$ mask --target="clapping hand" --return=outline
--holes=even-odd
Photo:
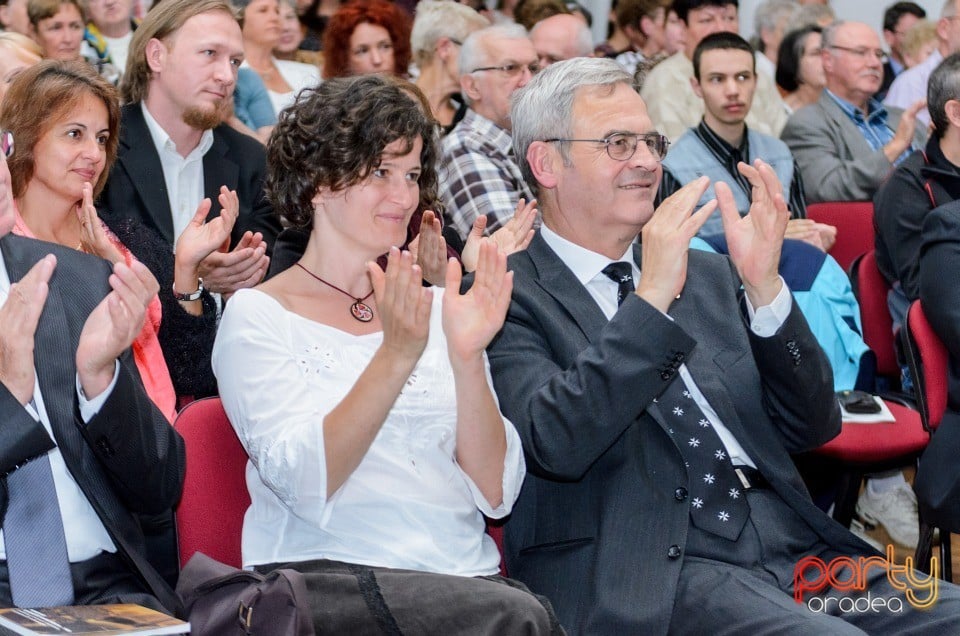
[[[769,165],[758,159],[751,166],[741,162],[738,166],[740,172],[752,186],[751,205],[747,214],[741,218],[729,186],[719,181],[715,187],[730,256],[739,273],[748,297],[755,308],[769,305],[780,291],[782,284],[779,275],[779,263],[782,245],[789,217],[789,213],[778,178]]]
[[[718,205],[713,199],[694,213],[694,208],[710,184],[708,177],[700,177],[684,186],[661,203],[642,230],[642,275],[635,293],[665,314],[673,301],[682,290],[686,279],[689,243]]]
[[[378,311],[383,330],[383,348],[406,359],[419,359],[427,343],[432,302],[432,289],[422,286],[422,269],[414,263],[412,253],[392,247],[388,255],[386,272],[376,262],[367,263],[368,273],[372,283]]]
[[[446,289],[443,301],[443,326],[446,336],[451,363],[468,362],[478,357],[502,327],[510,301],[513,285],[513,273],[506,270],[506,257],[491,239],[483,239],[479,245],[477,267],[473,284],[465,294],[460,294],[461,270],[455,259],[451,259],[447,266]]]
[[[513,217],[497,230],[489,238],[494,241],[502,253],[508,256],[515,252],[524,250],[530,243],[534,235],[533,225],[538,215],[537,203],[535,199],[527,203],[524,199],[520,198]],[[487,215],[479,215],[475,220],[471,230],[467,237],[461,257],[464,268],[468,273],[476,269],[479,256],[479,248],[487,223]]]
[[[81,333],[76,354],[77,371],[81,386],[88,398],[96,397],[108,387],[113,377],[115,361],[133,342],[142,329],[147,306],[159,290],[159,285],[149,269],[140,262],[135,261],[129,266],[121,262],[114,265],[109,281],[112,290],[89,315]]]
[[[416,264],[420,266],[423,274],[423,279],[432,285],[441,287],[444,285],[447,259],[447,245],[442,233],[441,223],[433,211],[428,210],[423,213],[419,233],[410,243],[408,247]]]
[[[269,258],[266,254],[266,244],[261,233],[247,231],[231,252],[214,251],[201,261],[198,274],[203,278],[205,287],[212,292],[224,294],[231,294],[239,289],[252,287],[260,282],[266,273],[269,263]],[[223,248],[227,248],[228,237]]]
[[[77,212],[81,223],[81,248],[87,253],[96,255],[114,264],[125,261],[124,256],[110,239],[99,218],[96,209],[93,204],[92,185],[88,182],[82,185],[82,199],[78,206]]]
[[[177,241],[175,250],[177,266],[195,271],[199,271],[200,263],[219,248],[229,241],[230,234],[239,214],[239,200],[236,192],[222,185],[218,198],[222,208],[220,215],[208,222],[206,220],[212,205],[210,198],[205,198],[198,207],[194,216],[185,228]]]
[[[56,257],[48,255],[35,264],[21,280],[11,285],[7,300],[0,309],[0,381],[20,403],[26,405],[32,399],[35,386],[34,353],[34,338],[38,323],[48,295],[48,285],[56,265]]]

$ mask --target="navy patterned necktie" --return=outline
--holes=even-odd
[[[44,453],[22,465],[7,476],[8,503],[3,523],[4,541],[11,594],[14,606],[27,608],[71,605],[75,599],[62,520],[48,453]]]
[[[602,273],[618,284],[618,306],[623,303],[627,296],[635,291],[634,283],[631,264],[627,262],[620,261],[616,262],[612,262],[603,269]]]
[[[661,414],[685,461],[690,478],[689,487],[691,520],[700,529],[733,541],[737,539],[749,516],[749,506],[745,500],[743,488],[735,472],[724,445],[711,423],[697,404],[681,378],[677,376],[657,401]]]

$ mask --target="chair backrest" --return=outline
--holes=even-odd
[[[900,368],[896,356],[893,322],[887,304],[887,297],[890,286],[877,267],[874,249],[869,251],[851,263],[850,270],[852,288],[860,306],[864,340],[876,355],[878,375],[887,377],[899,382]]]
[[[947,406],[948,382],[948,351],[930,324],[923,311],[921,301],[914,301],[909,308],[904,327],[905,352],[916,389],[917,402],[924,425],[932,432],[941,422]]]
[[[835,226],[837,230],[836,242],[829,252],[845,271],[858,256],[874,248],[874,226],[873,222],[874,210],[872,201],[860,202],[826,202],[807,205],[807,217],[815,221]]]
[[[241,567],[241,535],[244,514],[251,503],[245,480],[245,469],[248,457],[229,421],[219,398],[213,397],[192,402],[182,410],[175,421],[174,426],[184,439],[186,448],[186,474],[182,498],[175,513],[181,568],[197,550],[233,567]]]

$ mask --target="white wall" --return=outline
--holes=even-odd
[[[892,5],[897,0],[831,0],[830,4],[839,19],[865,22],[874,27],[881,36],[882,43],[882,28],[883,14],[887,7]],[[740,31],[747,39],[754,34],[754,11],[763,0],[740,0]],[[939,16],[945,0],[912,0],[925,9],[928,19],[936,20]]]
[[[830,4],[839,18],[867,22],[881,32],[883,11],[897,0],[831,0]],[[593,13],[594,21],[592,31],[595,43],[606,39],[607,17],[610,4],[610,0],[579,0]],[[754,32],[754,11],[762,0],[740,0],[740,33],[749,39]],[[927,11],[928,18],[937,20],[945,0],[913,0]]]

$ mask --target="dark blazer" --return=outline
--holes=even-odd
[[[0,240],[0,246],[11,282],[19,281],[42,256],[53,252],[59,260],[49,285],[49,293],[35,336],[35,357],[39,383],[54,435],[54,441],[1,383],[0,395],[0,475],[5,476],[22,463],[59,445],[67,466],[108,531],[122,557],[166,608],[177,611],[179,601],[144,558],[144,536],[135,513],[154,514],[173,508],[182,490],[185,462],[183,441],[145,393],[129,350],[122,356],[118,380],[101,410],[85,425],[79,415],[75,384],[76,370],[75,357],[80,334],[88,316],[110,290],[107,283],[110,268],[103,260],[57,245],[8,235]],[[6,512],[6,480],[0,478],[0,512]]]
[[[647,409],[678,375],[677,370],[684,363],[718,415],[783,499],[831,544],[861,551],[866,548],[814,506],[789,454],[816,448],[840,432],[840,418],[829,365],[796,305],[776,335],[760,339],[749,330],[738,294],[741,284],[728,257],[691,250],[686,287],[670,309],[672,321],[634,294],[627,298],[610,322],[570,270],[537,233],[529,248],[509,258],[515,277],[512,301],[504,327],[487,351],[502,412],[515,424],[524,444],[528,474],[510,521],[505,525],[508,572],[551,600],[564,627],[572,634],[658,634],[667,632],[689,525],[688,476],[682,458],[662,421]]]
[[[173,241],[173,220],[160,159],[151,137],[139,102],[123,106],[118,157],[97,203],[103,217],[110,224],[111,219],[131,217],[153,228],[172,245]],[[246,230],[262,233],[270,251],[281,226],[263,192],[266,164],[264,148],[259,142],[224,125],[213,130],[214,138],[212,147],[203,158],[204,196],[211,198],[212,206],[208,219],[218,217],[221,207],[218,201],[220,186],[225,185],[237,192],[240,203],[240,213],[231,235],[231,246],[235,245]]]
[[[956,283],[955,274],[960,266],[960,199],[930,210],[923,221],[919,265],[919,297],[931,325],[949,352],[948,371],[948,401],[946,413],[920,460],[914,485],[921,513],[925,521],[950,532],[960,532],[960,466],[956,460],[960,446],[960,288]]]

